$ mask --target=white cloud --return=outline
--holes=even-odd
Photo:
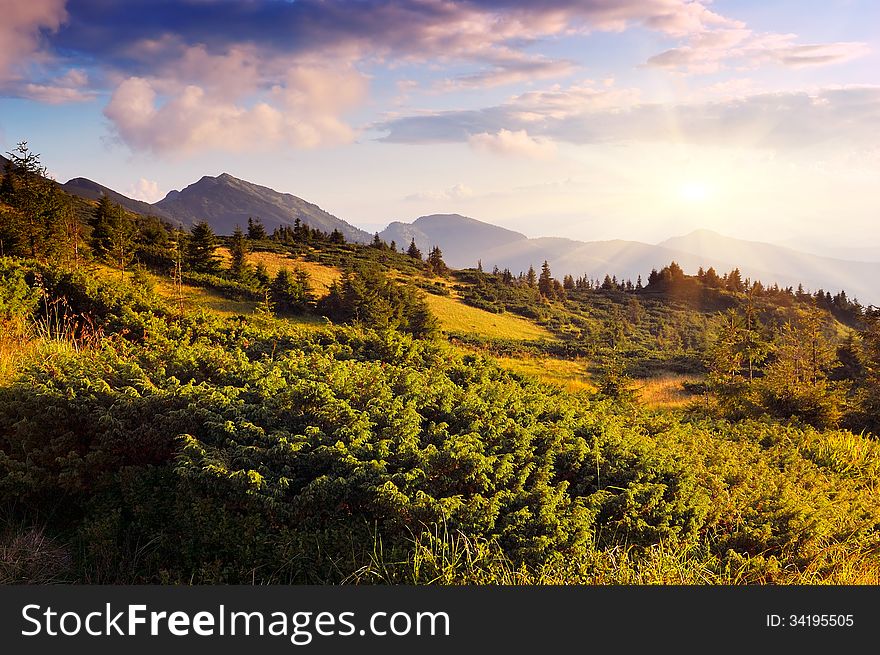
[[[165,194],[160,191],[158,182],[144,178],[140,178],[137,183],[128,187],[125,194],[134,199],[143,201],[149,203],[153,203],[157,202],[163,198]]]
[[[67,17],[65,9],[65,0],[4,0],[0,5],[0,75],[0,84],[20,78],[20,67],[40,58],[40,29],[56,31]]]
[[[71,102],[79,102],[91,100],[96,94],[88,89],[89,78],[83,71],[72,69],[62,76],[40,84],[36,83],[27,83],[15,87],[17,94],[22,97],[50,104],[61,104]]]
[[[502,129],[495,133],[485,132],[469,136],[468,141],[472,148],[502,156],[517,156],[541,159],[552,157],[556,151],[556,144],[545,139],[536,139],[531,137],[525,129],[514,131]]]
[[[441,191],[425,191],[409,195],[405,199],[409,201],[440,201],[463,200],[471,197],[475,194],[471,188],[462,183],[460,183]]]
[[[792,68],[800,68],[841,63],[864,56],[870,52],[868,44],[860,42],[836,42],[813,44],[798,44],[796,34],[757,33],[743,26],[734,28],[726,27],[701,31],[691,34],[683,45],[650,57],[645,66],[693,74],[712,73],[729,67],[744,68],[755,68],[765,65],[777,65]]]
[[[136,77],[127,78],[118,86],[104,112],[113,124],[120,138],[133,149],[186,153],[201,150],[245,151],[266,149],[282,145],[299,148],[307,148],[351,142],[355,132],[339,116],[360,101],[366,92],[366,79],[353,68],[299,65],[290,68],[283,83],[278,84],[257,100],[249,103],[247,97],[231,97],[210,85],[181,85],[174,79],[155,80]],[[160,100],[160,88],[165,97]]]

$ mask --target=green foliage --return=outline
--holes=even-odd
[[[29,316],[36,310],[41,294],[33,271],[9,258],[0,258],[0,320]]]
[[[239,226],[236,226],[230,242],[230,252],[231,258],[230,267],[230,271],[233,277],[240,279],[248,278],[249,272],[249,268],[247,264],[248,245],[243,232]]]
[[[298,268],[292,273],[285,268],[281,268],[277,273],[274,279],[269,286],[269,298],[276,312],[281,313],[303,314],[313,308],[315,300],[308,273]]]
[[[218,243],[216,236],[207,222],[203,221],[194,224],[185,245],[185,261],[187,268],[198,273],[216,273],[219,269],[219,260],[216,254]]]
[[[684,419],[563,392],[509,373],[482,356],[463,354],[438,341],[415,339],[398,331],[340,327],[302,331],[269,317],[219,319],[204,315],[173,317],[143,289],[99,282],[84,275],[0,260],[10,307],[37,315],[43,310],[27,290],[37,278],[46,300],[61,299],[73,323],[105,333],[92,347],[54,350],[52,357],[36,355],[13,382],[0,387],[0,504],[17,509],[11,524],[49,526],[49,548],[42,550],[54,577],[93,582],[340,582],[346,580],[429,583],[550,582],[776,582],[814,580],[857,580],[852,567],[875,576],[880,512],[875,495],[880,476],[880,452],[872,439],[842,431],[802,429],[767,420],[733,423],[707,418]],[[0,573],[17,580],[35,567],[0,564]]]
[[[410,285],[403,285],[387,277],[379,270],[372,268],[361,268],[356,271],[345,273],[341,280],[331,285],[328,295],[318,303],[317,311],[339,323],[357,323],[371,328],[383,330],[399,330],[421,338],[435,335],[438,330],[438,324],[420,292]]]

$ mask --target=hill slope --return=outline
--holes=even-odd
[[[225,173],[216,177],[206,176],[180,191],[172,191],[155,206],[188,226],[199,220],[207,220],[218,233],[230,234],[237,225],[246,226],[249,217],[260,218],[269,232],[278,226],[292,226],[297,218],[309,226],[329,232],[337,228],[349,241],[366,242],[372,238],[369,234],[328,213],[317,206],[298,197],[239,179]]]
[[[98,201],[102,195],[106,195],[111,200],[132,212],[143,215],[152,215],[167,219],[172,219],[166,212],[152,204],[130,198],[98,183],[86,178],[77,177],[62,185],[62,189],[72,195],[89,200]]]

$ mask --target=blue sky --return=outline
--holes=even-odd
[[[652,242],[697,228],[810,248],[880,245],[877,185],[880,171],[880,2],[848,1],[547,0],[543,1],[369,0],[348,1],[156,0],[0,0],[0,148],[5,151],[26,139],[59,181],[82,175],[149,202],[202,177],[225,172],[306,198],[366,230],[436,212],[458,212],[525,232],[585,239],[629,238]]]

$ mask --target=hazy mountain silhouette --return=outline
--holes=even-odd
[[[729,238],[704,229],[655,244],[624,240],[615,240],[587,242],[555,237],[532,238],[491,224],[455,214],[440,214],[420,217],[412,223],[394,222],[379,235],[386,241],[394,240],[404,249],[413,238],[424,253],[435,245],[440,247],[447,263],[455,268],[472,267],[480,260],[484,269],[508,268],[516,275],[532,266],[537,270],[546,259],[558,279],[567,274],[601,279],[606,273],[635,281],[640,274],[645,279],[652,269],[659,269],[675,260],[691,275],[700,268],[714,267],[720,275],[738,267],[743,276],[759,279],[766,285],[796,286],[799,282],[812,291],[820,288],[834,292],[845,290],[848,295],[869,303],[880,302],[880,294],[875,288],[875,282],[880,276],[880,263],[858,262],[817,256],[770,244]]]

